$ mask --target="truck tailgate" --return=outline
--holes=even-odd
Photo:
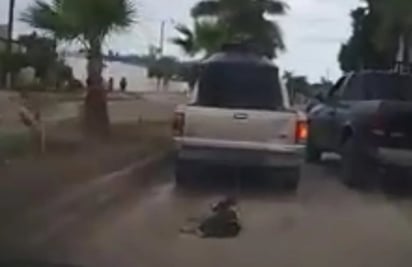
[[[205,107],[189,106],[185,108],[185,121],[184,136],[189,138],[193,137],[216,140],[245,141],[285,144],[291,144],[295,142],[295,135],[296,123],[298,115],[292,111],[264,111],[254,110],[232,109],[209,108]]]

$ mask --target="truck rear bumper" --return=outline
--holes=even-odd
[[[303,162],[304,145],[298,145],[269,144],[250,142],[227,142],[225,141],[213,142],[213,140],[187,139],[176,139],[177,151],[177,158],[182,160],[199,161],[205,162],[212,164],[229,166],[262,167],[278,167],[280,168],[299,167]]]

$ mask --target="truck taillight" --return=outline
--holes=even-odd
[[[308,137],[308,125],[307,121],[302,120],[298,120],[296,124],[295,137],[295,142],[298,143],[305,143]]]
[[[184,130],[185,118],[184,113],[178,112],[176,112],[174,116],[173,123],[173,132],[174,136],[182,136],[184,132]]]

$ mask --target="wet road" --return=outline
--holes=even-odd
[[[412,266],[412,197],[394,198],[381,193],[361,193],[347,189],[337,181],[334,166],[305,166],[303,179],[296,195],[282,195],[265,189],[265,185],[241,186],[240,191],[240,211],[244,230],[238,238],[230,240],[204,240],[191,236],[180,235],[178,230],[188,217],[198,216],[207,210],[208,206],[226,192],[233,192],[231,188],[223,185],[192,193],[175,190],[172,180],[172,163],[166,162],[154,169],[143,173],[119,177],[115,185],[103,186],[88,198],[66,205],[53,203],[48,207],[28,214],[19,221],[2,229],[6,233],[1,242],[2,258],[25,258],[78,264],[82,266],[126,267],[137,266],[161,267],[210,266],[312,266],[321,267],[360,266]],[[144,176],[146,183],[136,182]]]

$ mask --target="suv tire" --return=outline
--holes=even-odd
[[[369,183],[372,179],[369,177],[374,177],[376,168],[376,165],[374,161],[366,152],[360,144],[356,142],[353,137],[347,140],[344,144],[342,150],[342,163],[340,177],[343,183],[349,187],[353,188],[364,189]]]
[[[320,162],[321,158],[322,152],[315,144],[312,136],[310,126],[309,128],[309,133],[306,146],[305,154],[305,158],[306,162],[311,163],[316,163]]]

